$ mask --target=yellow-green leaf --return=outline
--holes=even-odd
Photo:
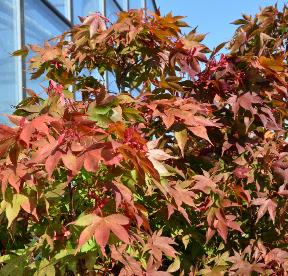
[[[180,268],[180,261],[179,257],[176,257],[174,261],[168,268],[167,272],[173,273],[174,272],[178,271]]]
[[[181,151],[182,156],[184,157],[184,149],[188,139],[187,131],[185,128],[184,130],[178,131],[175,132],[175,137],[177,141],[179,147]]]

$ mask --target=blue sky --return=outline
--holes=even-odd
[[[242,13],[253,15],[259,11],[259,7],[263,7],[276,4],[276,0],[197,0],[156,0],[157,4],[160,8],[162,15],[171,11],[175,15],[182,15],[188,17],[184,20],[192,27],[198,26],[198,32],[203,33],[208,33],[204,41],[204,42],[209,48],[213,48],[222,42],[230,40],[235,30],[235,26],[229,23],[241,17]],[[283,0],[278,0],[278,6],[282,7],[284,3],[288,2]]]

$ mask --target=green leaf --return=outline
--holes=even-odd
[[[56,272],[53,264],[46,259],[43,259],[40,263],[38,268],[36,272],[35,271],[34,276],[55,276],[56,274]]]
[[[93,114],[105,115],[106,114],[111,110],[111,106],[95,106],[93,110],[92,109]]]
[[[85,253],[91,251],[96,251],[94,250],[99,248],[95,240],[93,239],[91,239],[89,240],[81,246],[80,252],[83,253]],[[94,263],[95,261],[97,259],[94,259]]]
[[[88,118],[92,119],[90,120],[97,122],[99,126],[103,128],[107,128],[112,121],[111,119],[104,115],[96,114],[94,114]]]
[[[6,216],[8,220],[8,228],[9,228],[16,217],[18,216],[20,209],[21,204],[28,200],[29,199],[25,196],[21,194],[14,194],[13,196],[12,205],[11,203],[7,203],[6,208]]]
[[[48,199],[52,198],[51,199],[60,197],[64,194],[65,190],[66,186],[67,188],[67,183],[63,182],[65,183],[58,183],[55,187],[55,188],[47,192],[45,195],[46,198]]]
[[[89,225],[94,222],[97,218],[98,217],[94,214],[87,214],[89,215],[85,215],[78,218],[73,224],[79,226],[85,226]]]
[[[134,120],[138,122],[143,122],[145,121],[141,115],[141,113],[137,110],[133,108],[127,107],[123,107],[123,115],[128,119]]]
[[[26,46],[23,47],[23,48],[13,52],[12,55],[15,56],[23,56],[24,58],[28,55],[29,51],[28,47]]]
[[[244,19],[238,19],[234,21],[229,24],[239,25],[243,25],[247,23],[248,22]]]
[[[24,271],[26,264],[25,259],[23,259],[27,256],[16,256],[11,254],[10,260],[8,261],[0,271],[0,276],[4,276],[15,275],[20,276],[24,275]]]
[[[63,250],[59,250],[61,251],[55,255],[53,259],[58,261],[59,260],[66,257],[70,255],[74,255],[76,251],[75,249],[61,249]]]
[[[69,99],[73,99],[74,97],[73,93],[68,90],[64,89],[66,90],[63,90],[63,95],[64,93],[65,98]]]
[[[39,78],[45,71],[45,66],[41,65],[40,68],[32,73],[31,72],[31,76],[30,79],[33,80]]]
[[[98,253],[97,251],[93,251],[86,254],[85,255],[85,264],[88,270],[93,270],[95,263],[97,259]],[[81,249],[81,253],[82,251],[82,250],[85,245],[84,244],[82,248]],[[95,241],[95,245],[98,247],[96,243]]]
[[[111,106],[95,106],[91,105],[88,110],[88,114],[90,119],[97,122],[98,123],[100,127],[108,127],[108,125],[113,121],[109,118],[108,114],[111,109]]]

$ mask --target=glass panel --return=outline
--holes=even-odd
[[[13,108],[11,108],[11,105],[16,105],[21,99],[20,80],[21,68],[21,57],[13,58],[10,54],[14,51],[20,49],[20,34],[17,29],[17,5],[16,0],[0,0],[1,5],[0,6],[0,57],[0,115],[13,112]],[[0,122],[7,122],[6,117],[0,116]]]
[[[112,73],[108,71],[107,74],[107,87],[110,93],[116,94],[119,93],[119,90],[116,83],[116,79],[113,73]]]
[[[142,4],[142,0],[129,0],[129,9],[138,9],[143,7]]]
[[[107,17],[113,22],[115,22],[117,19],[118,18],[117,13],[120,11],[118,7],[113,0],[106,0],[105,3],[105,13],[106,17]]]
[[[139,90],[135,89],[131,91],[130,90],[130,94],[133,96],[131,97],[138,97],[140,93]]]
[[[73,0],[73,23],[76,24],[80,23],[78,16],[79,18],[79,16],[83,17],[88,15],[96,11],[100,11],[100,2],[105,0]]]
[[[69,12],[70,14],[69,9],[69,0],[49,0],[50,3],[65,16],[68,18]]]
[[[153,2],[155,1],[151,0],[146,0],[146,8],[151,11],[155,11],[155,8]]]
[[[127,0],[115,0],[122,9],[125,9],[125,1]]]
[[[24,19],[25,33],[25,44],[37,44],[43,46],[45,40],[49,39],[56,36],[69,29],[67,25],[60,19],[40,1],[28,0],[24,0],[24,7],[25,15]],[[30,75],[27,71],[26,78],[26,87],[32,89],[37,92],[43,91],[39,85],[40,84],[43,86],[47,86],[47,81],[44,81],[44,78],[35,80],[30,80]]]

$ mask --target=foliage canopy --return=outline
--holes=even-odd
[[[246,15],[233,23],[240,26],[228,46],[227,54],[218,55],[225,42],[211,52],[202,42],[205,36],[193,30],[187,35],[181,35],[181,28],[186,26],[181,16],[163,16],[142,10],[133,10],[120,13],[117,22],[111,24],[108,19],[97,13],[84,17],[81,24],[42,46],[29,45],[13,54],[26,56],[31,50],[34,54],[29,63],[32,80],[44,75],[49,81],[49,87],[43,89],[46,95],[42,98],[31,90],[27,90],[28,95],[8,118],[16,126],[0,125],[1,247],[1,275],[97,275],[225,275],[287,275],[288,268],[287,235],[288,220],[287,213],[288,150],[287,143],[287,63],[288,9],[279,10],[273,6],[262,9],[254,18]],[[108,70],[115,78],[118,92],[106,88],[104,75]]]

